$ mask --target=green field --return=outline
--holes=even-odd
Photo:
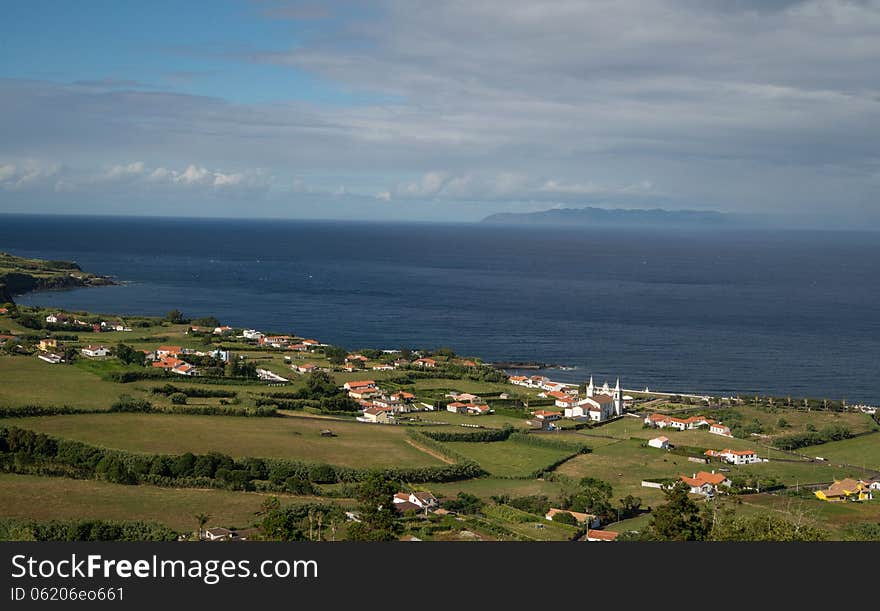
[[[569,453],[568,451],[542,447],[509,440],[501,442],[480,443],[466,442],[449,442],[444,444],[453,450],[472,459],[482,466],[486,471],[493,475],[509,477],[524,477],[537,470],[556,461]]]
[[[429,411],[414,413],[408,415],[416,422],[431,423],[440,422],[455,425],[465,424],[482,426],[488,428],[502,428],[506,425],[510,425],[516,428],[526,428],[526,420],[502,415],[489,414],[476,416],[454,413],[443,410],[441,411]],[[461,430],[468,430],[466,427]]]
[[[880,500],[857,502],[833,503],[811,498],[794,498],[781,495],[763,494],[755,494],[738,497],[743,503],[735,505],[737,511],[760,513],[770,510],[778,513],[790,520],[802,519],[831,533],[831,539],[838,538],[842,530],[848,525],[863,522],[880,523]]]
[[[834,463],[842,463],[859,466],[875,470],[880,470],[880,432],[853,438],[799,449],[798,453],[811,456],[820,456]]]
[[[137,452],[167,454],[220,452],[236,457],[288,458],[314,462],[323,462],[353,467],[386,466],[418,466],[441,465],[441,461],[411,446],[402,427],[306,418],[262,418],[121,413],[42,417],[0,420],[0,424],[30,429],[56,436],[111,448]],[[330,428],[337,437],[320,437],[319,430]]]
[[[210,526],[247,527],[253,523],[262,503],[270,494],[216,490],[162,488],[144,485],[127,486],[98,481],[22,475],[0,474],[0,518],[24,518],[37,520],[94,519],[156,521],[181,531],[193,531],[198,527],[193,515],[204,512],[211,515]],[[310,501],[321,502],[318,498],[275,495],[284,503]]]
[[[455,482],[423,484],[417,487],[426,489],[439,497],[453,498],[460,492],[470,493],[483,499],[488,499],[494,495],[507,495],[514,497],[537,495],[544,495],[554,501],[561,493],[561,486],[553,482],[535,479],[501,479],[488,477]]]
[[[27,405],[52,406],[59,407],[67,405],[73,408],[86,409],[108,409],[121,393],[139,394],[135,389],[105,380],[76,366],[62,364],[52,365],[35,357],[17,356],[0,356],[0,406],[11,407]]]

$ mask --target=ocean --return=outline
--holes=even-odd
[[[553,379],[575,382],[592,375],[598,383],[620,377],[624,388],[690,392],[791,395],[877,403],[880,393],[880,234],[871,232],[530,227],[487,224],[448,224],[76,217],[0,216],[0,250],[23,256],[77,261],[85,271],[111,275],[124,282],[121,286],[28,294],[17,299],[20,303],[108,313],[162,315],[175,307],[190,317],[216,315],[224,324],[299,334],[349,348],[451,347],[460,353],[494,361],[540,361],[574,368],[546,372]]]

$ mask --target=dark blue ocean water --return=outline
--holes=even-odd
[[[93,311],[161,315],[176,307],[189,316],[215,315],[227,324],[308,335],[352,349],[451,346],[461,353],[493,360],[532,360],[576,366],[575,371],[553,371],[553,378],[574,381],[592,373],[600,380],[620,376],[625,388],[717,392],[760,392],[879,401],[880,393],[880,233],[525,228],[475,224],[464,225],[0,216],[0,250],[33,257],[76,260],[87,271],[113,275],[128,282],[125,286],[34,294],[21,297],[19,302]]]

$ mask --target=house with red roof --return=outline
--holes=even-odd
[[[584,539],[584,540],[592,542],[596,541],[605,542],[615,541],[619,535],[619,532],[605,530],[589,529]]]
[[[680,476],[680,480],[690,487],[690,492],[694,494],[700,494],[706,496],[711,496],[718,492],[718,486],[730,486],[731,482],[727,477],[720,473],[716,474],[714,471],[710,473],[701,471],[702,472],[694,473],[692,477]]]

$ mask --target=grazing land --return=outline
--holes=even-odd
[[[180,531],[196,530],[197,526],[194,516],[199,513],[210,513],[213,523],[219,526],[244,528],[253,524],[263,503],[270,495],[261,493],[214,490],[162,488],[148,485],[128,486],[99,481],[23,475],[0,474],[0,517],[40,520],[96,519],[156,521]],[[284,503],[317,501],[314,497],[279,496]]]
[[[236,457],[284,458],[354,467],[387,466],[427,466],[443,464],[437,459],[409,445],[403,428],[306,418],[267,417],[263,418],[120,413],[24,418],[0,421],[0,425],[16,426],[109,448],[144,453],[168,454],[221,452]],[[330,428],[335,437],[322,437],[319,431]]]

